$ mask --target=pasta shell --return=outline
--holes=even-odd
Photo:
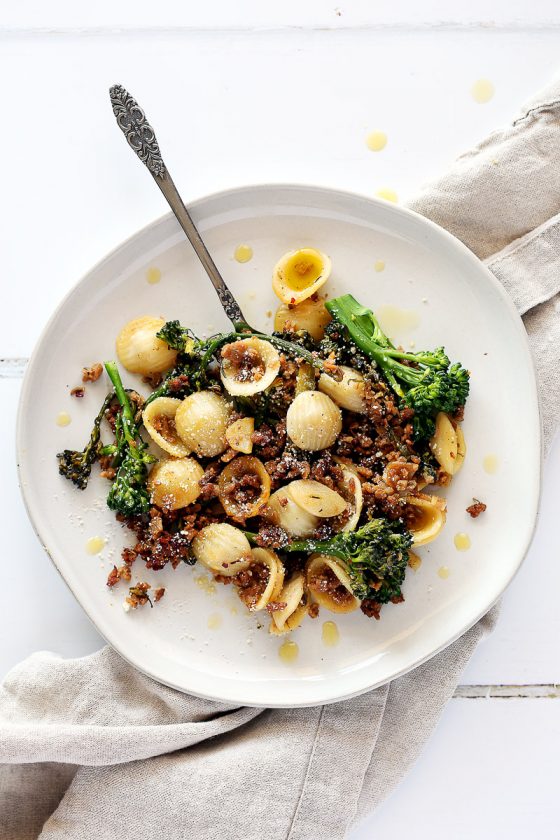
[[[455,427],[457,438],[457,458],[455,464],[455,470],[454,475],[456,475],[462,467],[465,459],[467,449],[465,439],[461,425],[458,422]]]
[[[306,391],[299,394],[293,401],[289,407],[286,415],[287,431],[288,436],[298,448],[309,451],[317,451],[330,447],[336,440],[342,429],[342,417],[340,409],[327,395],[317,391]]]
[[[199,484],[204,472],[200,464],[194,458],[183,458],[179,459],[165,459],[160,461],[154,466],[149,475],[147,484],[150,495],[151,502],[164,510],[174,510],[185,507],[194,502],[200,494],[201,490]]]
[[[363,504],[363,494],[361,481],[357,472],[339,459],[335,459],[336,463],[341,467],[343,475],[342,480],[338,483],[338,488],[341,495],[346,502],[349,509],[350,515],[348,520],[342,529],[344,531],[356,530],[361,515]]]
[[[314,340],[319,341],[323,338],[326,325],[331,321],[331,316],[324,304],[324,299],[313,295],[297,305],[291,305],[287,303],[281,303],[275,314],[274,329],[279,332],[304,330],[310,334]]]
[[[346,503],[340,494],[320,482],[312,480],[297,480],[291,482],[287,488],[290,496],[298,506],[308,513],[320,518],[327,518],[337,516],[346,509]]]
[[[305,579],[303,574],[297,573],[284,585],[278,597],[278,602],[286,605],[283,609],[272,612],[272,618],[270,626],[270,632],[277,635],[281,635],[297,628],[308,610],[305,601]]]
[[[440,411],[436,418],[435,432],[429,443],[430,449],[436,460],[449,475],[453,475],[456,469],[457,454],[458,450],[457,433],[448,415]]]
[[[319,390],[326,394],[340,407],[356,413],[365,413],[366,407],[364,395],[365,389],[365,381],[363,375],[359,372],[347,366],[340,366],[343,375],[340,381],[335,380],[334,378],[324,373],[321,374],[318,385]]]
[[[158,397],[146,406],[142,414],[142,418],[145,429],[158,446],[172,456],[178,458],[189,455],[190,451],[178,435],[175,424],[175,416],[177,409],[181,404],[181,400],[167,397]]]
[[[254,418],[250,417],[245,417],[235,421],[227,427],[225,435],[228,445],[234,450],[246,454],[250,454],[253,448],[252,435],[254,431]]]
[[[260,548],[252,548],[251,553],[250,564],[246,571],[247,582],[242,584],[238,585],[238,596],[251,611],[263,610],[270,601],[276,601],[282,589],[284,580],[284,566],[274,552],[268,549]]]
[[[175,422],[178,435],[190,450],[203,457],[215,457],[223,452],[227,448],[226,431],[231,410],[229,403],[222,396],[210,391],[200,391],[187,396],[177,409],[175,416]]]
[[[260,460],[256,457],[243,455],[235,458],[225,467],[218,479],[218,492],[221,503],[228,516],[241,521],[259,514],[270,498],[271,480],[269,474]],[[244,487],[241,494],[238,490],[238,484],[244,476],[256,477],[258,481],[258,487]]]
[[[242,531],[227,523],[214,523],[203,528],[192,542],[192,549],[195,559],[215,574],[230,577],[247,568],[251,561],[251,548],[246,536]]]
[[[331,272],[331,261],[329,257],[321,252],[311,248],[306,248],[286,253],[274,267],[272,284],[273,290],[284,304],[299,304],[319,290],[329,277]]]
[[[404,514],[405,522],[413,537],[413,545],[418,546],[423,545],[432,541],[437,537],[446,521],[446,505],[445,500],[437,496],[431,496],[424,494],[420,494],[413,496],[407,496]]]
[[[274,522],[285,530],[290,536],[297,537],[306,537],[311,535],[317,526],[319,518],[305,511],[296,504],[289,493],[289,485],[281,488],[272,494],[268,502],[268,509]]]
[[[316,555],[311,556],[306,566],[306,579],[308,588],[314,601],[331,612],[340,613],[349,613],[359,608],[360,602],[353,593],[350,578],[344,563],[337,558],[326,555]]]
[[[164,372],[175,364],[177,355],[176,351],[169,348],[167,344],[156,337],[157,332],[166,324],[163,319],[150,316],[143,316],[127,323],[120,332],[116,341],[116,350],[120,363],[130,372],[145,375]]]
[[[224,387],[231,395],[240,396],[249,396],[263,391],[270,386],[278,374],[280,367],[280,356],[275,347],[268,341],[254,337],[250,337],[225,345],[221,352],[222,356],[220,375]]]

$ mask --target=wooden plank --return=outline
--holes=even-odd
[[[204,4],[174,0],[161,0],[156,11],[151,7],[129,0],[122,0],[116,5],[110,0],[99,0],[94,4],[82,4],[66,0],[51,0],[47,6],[39,0],[27,0],[27,3],[11,4],[3,9],[2,20],[4,26],[57,28],[80,27],[134,28],[185,27],[189,29],[299,27],[329,28],[406,26],[411,27],[433,26],[448,27],[453,26],[518,27],[551,26],[558,21],[558,6],[551,0],[542,0],[537,4],[499,0],[471,0],[468,4],[438,0],[425,0],[420,4],[412,0],[402,0],[398,3],[380,0],[373,4],[368,0],[354,0],[348,2],[329,0],[285,0],[281,3],[263,3],[258,0],[239,0],[234,4],[221,0],[208,0]]]
[[[156,128],[167,162],[186,199],[244,183],[287,181],[324,184],[371,194],[383,186],[393,187],[403,199],[465,149],[515,112],[520,102],[555,73],[560,49],[560,31],[536,35],[477,33],[308,31],[281,33],[205,33],[108,37],[3,37],[0,53],[0,78],[19,80],[3,88],[3,108],[17,133],[3,177],[4,202],[0,205],[0,228],[9,247],[3,251],[4,303],[0,317],[0,356],[28,356],[50,311],[81,275],[110,249],[167,209],[143,167],[133,159],[115,125],[107,94],[110,83],[124,81],[145,107]],[[469,94],[472,82],[482,75],[494,80],[497,96],[485,106],[476,105]],[[368,150],[364,138],[373,127],[388,132],[389,144],[379,155]],[[57,138],[41,146],[37,139],[37,125]],[[33,193],[22,191],[22,172]]]
[[[488,840],[529,837],[550,838],[557,836],[557,748],[560,736],[560,702],[543,699],[475,700],[461,699],[452,701],[446,708],[437,729],[411,773],[380,809],[349,835],[352,840],[394,840],[410,836],[418,840]]]

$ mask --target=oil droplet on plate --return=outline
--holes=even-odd
[[[298,657],[299,651],[299,647],[295,642],[291,641],[286,641],[280,646],[278,653],[281,660],[287,663],[293,662]]]
[[[210,630],[216,630],[221,626],[222,622],[222,617],[220,613],[214,613],[209,616],[208,620],[207,625]]]
[[[449,577],[450,571],[448,567],[446,566],[441,566],[438,570],[437,572],[438,576],[442,579],[446,579]]]
[[[333,647],[339,644],[340,636],[338,628],[335,622],[331,621],[327,621],[323,623],[322,630],[322,640],[324,645],[328,647]]]
[[[197,584],[206,594],[211,595],[215,594],[216,590],[216,585],[214,581],[206,575],[200,575],[194,580]]]
[[[149,284],[153,285],[159,283],[161,279],[162,275],[161,270],[156,267],[149,267],[146,273],[146,279]]]
[[[390,202],[397,203],[398,201],[398,197],[397,193],[393,190],[385,187],[380,189],[376,192],[376,196]]]
[[[245,263],[251,260],[253,254],[253,250],[250,246],[245,244],[241,244],[235,249],[234,256],[235,260],[240,263]]]
[[[387,135],[382,131],[378,130],[374,130],[367,135],[366,142],[367,147],[372,151],[378,152],[384,149],[387,143]]]
[[[61,427],[67,426],[71,423],[71,419],[70,415],[66,412],[60,412],[56,418],[56,424]]]
[[[460,532],[455,535],[454,540],[455,547],[459,551],[465,551],[469,549],[471,545],[471,541],[469,535],[463,532]]]
[[[492,454],[489,454],[484,457],[483,462],[483,468],[485,472],[489,474],[493,474],[497,472],[499,464],[499,461],[496,455]]]
[[[416,311],[412,310],[403,309],[390,305],[381,306],[376,309],[376,314],[383,329],[388,335],[393,336],[394,333],[400,333],[415,329],[420,324],[420,316]]]
[[[382,260],[377,260],[374,265],[374,268],[377,273],[382,272],[385,268],[385,262]]]
[[[471,89],[471,94],[473,98],[477,103],[482,104],[489,102],[493,98],[495,90],[493,83],[490,80],[482,78],[475,81]]]
[[[97,536],[95,536],[88,539],[86,543],[86,550],[89,554],[94,555],[100,552],[104,547],[106,542],[104,538]]]
[[[422,563],[421,557],[411,551],[409,553],[408,566],[415,571],[419,569]]]

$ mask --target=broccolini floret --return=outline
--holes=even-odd
[[[108,507],[127,516],[143,513],[149,511],[150,503],[147,487],[148,467],[155,459],[149,452],[147,445],[141,437],[134,416],[128,395],[124,387],[115,362],[105,362],[105,368],[115,388],[115,394],[122,408],[117,416],[115,432],[116,442],[115,463],[119,465],[107,499]]]
[[[425,440],[433,435],[435,428],[435,418],[438,412],[454,413],[465,404],[469,391],[469,373],[459,363],[451,364],[442,346],[431,351],[407,352],[396,349],[383,331],[372,311],[358,303],[352,295],[347,294],[326,302],[326,307],[336,322],[342,326],[348,338],[375,362],[390,386],[403,403],[414,410],[414,432],[416,440]]]
[[[90,477],[93,464],[101,454],[100,426],[107,409],[114,398],[114,394],[110,393],[105,399],[95,420],[89,441],[83,451],[65,450],[57,455],[59,463],[59,473],[66,478],[74,483],[79,489],[84,490],[87,486]]]
[[[340,532],[327,539],[305,539],[291,542],[281,548],[283,552],[319,553],[336,557],[346,563],[354,594],[360,599],[372,598],[379,603],[386,603],[392,599],[400,596],[407,566],[409,549],[412,543],[412,536],[400,519],[391,521],[383,518],[376,518],[369,521],[354,531]],[[251,542],[255,542],[257,535],[245,532]]]

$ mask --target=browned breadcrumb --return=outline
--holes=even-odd
[[[473,518],[476,518],[487,509],[487,504],[483,503],[476,499],[473,499],[473,504],[472,504],[466,508],[466,512]]]
[[[316,602],[312,602],[308,605],[307,612],[311,619],[314,619],[318,617],[320,609],[318,604]]]
[[[93,382],[97,381],[100,377],[103,371],[103,365],[100,363],[95,363],[91,366],[82,368],[82,382]]]
[[[269,614],[271,614],[275,612],[280,611],[286,608],[287,604],[286,602],[275,602],[271,601],[266,605],[266,609]]]
[[[107,580],[107,586],[112,588],[114,586],[121,580],[130,581],[131,577],[131,573],[129,565],[126,564],[118,568],[115,565],[109,574]]]
[[[139,606],[143,606],[148,603],[153,606],[152,602],[147,592],[151,589],[151,585],[146,582],[138,582],[136,585],[129,588],[129,595],[126,599],[126,601],[134,610]]]
[[[164,587],[160,587],[154,591],[154,602],[158,602],[164,596],[165,592],[166,591]]]

